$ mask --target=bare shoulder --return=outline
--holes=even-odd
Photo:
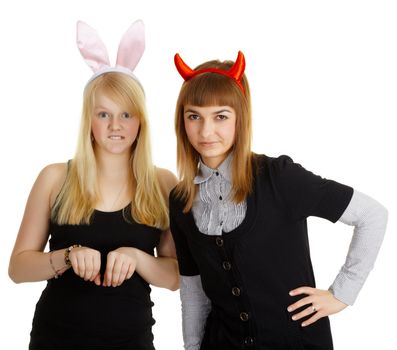
[[[36,181],[37,185],[47,192],[50,197],[50,202],[53,203],[58,193],[59,193],[66,178],[67,173],[68,165],[67,163],[56,163],[45,166],[41,171]]]
[[[66,177],[67,171],[67,167],[68,167],[67,163],[53,163],[55,164],[50,164],[44,167],[41,171],[38,178],[42,178],[50,183],[56,183],[60,181],[64,181]]]
[[[161,188],[164,193],[166,193],[167,197],[168,197],[169,192],[175,187],[178,182],[177,178],[172,172],[167,169],[161,168],[156,167],[156,174]]]

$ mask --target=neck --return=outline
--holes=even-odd
[[[110,180],[125,179],[129,176],[129,164],[130,154],[119,154],[121,155],[107,154],[100,153],[96,154],[98,175],[101,178],[105,178]]]
[[[212,169],[217,169],[227,158],[230,154],[230,153],[228,154],[223,156],[217,157],[201,157],[201,161],[208,167]]]
[[[131,188],[133,181],[130,176],[129,159],[128,155],[101,154],[96,156],[97,161],[98,183],[100,193],[100,197],[96,205],[96,209],[107,211],[113,211],[124,207],[131,202]]]

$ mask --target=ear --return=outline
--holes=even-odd
[[[110,66],[107,50],[105,46],[95,30],[82,21],[77,21],[77,45],[84,59],[94,72],[96,72],[104,66]]]
[[[122,38],[119,45],[117,57],[116,66],[121,66],[129,69],[133,71],[141,58],[145,49],[145,40],[144,25],[141,20],[136,20],[130,27],[126,32]]]

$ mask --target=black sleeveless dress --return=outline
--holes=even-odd
[[[49,280],[36,306],[31,335],[29,350],[95,349],[112,350],[154,350],[153,341],[152,326],[154,322],[152,315],[152,308],[153,304],[150,298],[150,288],[147,282],[136,273],[119,287],[110,287],[96,286],[93,282],[85,281],[70,269],[57,279]],[[105,270],[107,253],[120,247],[135,247],[153,256],[155,246],[159,244],[161,230],[136,223],[130,217],[130,207],[113,212],[95,211],[91,225],[60,225],[50,222],[50,250],[64,249],[74,244],[79,244],[101,251],[101,278]]]

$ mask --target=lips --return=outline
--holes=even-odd
[[[210,147],[215,145],[219,143],[216,141],[212,141],[214,142],[199,142],[199,145],[205,147]]]
[[[124,138],[124,136],[118,135],[110,135],[108,138],[112,140],[123,140]]]

